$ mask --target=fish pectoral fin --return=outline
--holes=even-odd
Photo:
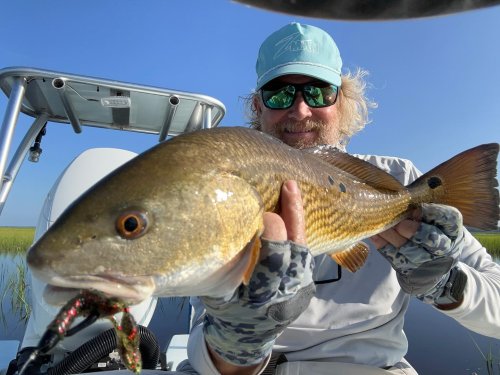
[[[244,285],[248,285],[256,265],[259,259],[260,253],[261,244],[260,237],[260,233],[256,233],[252,239],[246,247],[247,251],[251,252],[248,258],[248,264],[243,275],[242,281]]]
[[[368,256],[369,252],[368,246],[363,242],[359,242],[352,245],[348,248],[340,252],[334,254],[330,254],[330,256],[336,263],[352,272],[355,272],[364,265]]]

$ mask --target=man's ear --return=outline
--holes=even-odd
[[[253,95],[252,104],[255,110],[255,113],[259,115],[262,113],[262,104],[259,95]]]

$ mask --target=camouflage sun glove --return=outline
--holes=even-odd
[[[458,210],[449,206],[434,204],[422,204],[422,222],[414,236],[398,249],[389,243],[378,250],[391,264],[396,272],[401,287],[405,292],[415,296],[427,303],[432,304],[442,294],[451,269],[457,262],[463,247],[463,239],[464,235],[462,221],[462,216]]]
[[[232,296],[217,298],[205,297],[201,298],[206,308],[206,313],[203,330],[206,342],[213,350],[227,362],[241,366],[247,366],[260,363],[270,354],[275,340],[284,329],[306,309],[315,291],[315,287],[312,277],[312,270],[314,266],[314,261],[309,250],[305,247],[289,241],[283,242],[268,241],[263,239],[261,252],[268,255],[259,261],[247,286],[241,285]]]

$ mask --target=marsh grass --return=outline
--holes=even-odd
[[[6,327],[9,322],[6,322],[7,310],[10,310],[10,315],[17,317],[19,322],[26,323],[31,311],[31,307],[28,301],[29,289],[27,281],[27,268],[24,259],[18,259],[15,263],[14,271],[8,270],[2,264],[2,269],[0,272],[0,278],[2,287],[0,291],[0,307],[2,324]]]
[[[33,241],[35,229],[32,227],[0,227],[0,254],[9,255],[17,255],[24,254]]]
[[[17,317],[19,322],[26,322],[31,312],[31,308],[28,302],[29,288],[27,281],[27,268],[24,254],[33,241],[35,228],[29,227],[0,227],[0,254],[2,261],[0,272],[0,320],[5,328],[8,323],[13,323],[5,321],[7,316],[13,316]]]
[[[500,232],[474,232],[473,234],[476,239],[486,248],[491,255],[497,258],[500,258]]]

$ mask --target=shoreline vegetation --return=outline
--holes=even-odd
[[[33,227],[0,227],[0,255],[9,255],[13,256],[18,255],[23,255],[32,243],[34,238],[35,228]]]
[[[9,256],[23,255],[26,251],[33,241],[35,231],[34,227],[6,227],[0,227],[0,255],[11,255]],[[482,232],[470,231],[477,240],[484,246],[493,257],[500,258],[500,230],[495,231]]]

